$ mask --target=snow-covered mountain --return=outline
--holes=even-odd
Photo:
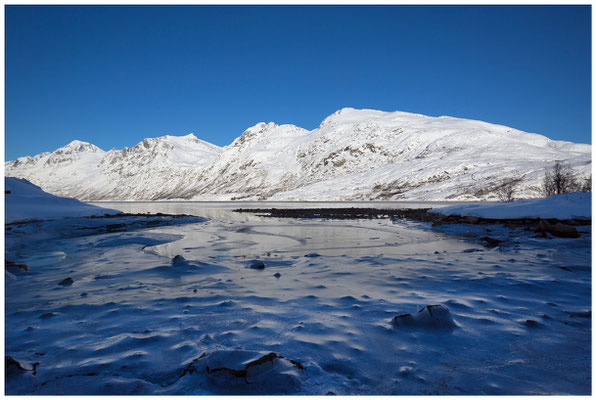
[[[33,157],[24,157],[5,163],[5,176],[26,178],[49,193],[86,200],[147,200],[170,199],[205,200],[461,200],[496,199],[495,190],[505,179],[520,179],[515,197],[538,197],[545,169],[557,160],[569,163],[578,177],[589,176],[591,168],[591,145],[551,140],[543,136],[485,122],[449,117],[431,117],[418,114],[344,108],[327,117],[318,128],[311,131],[295,126],[260,123],[248,129],[230,145],[221,148],[198,139],[192,134],[182,137],[166,136],[145,140],[133,147],[106,152],[88,143],[75,141],[51,153],[43,153]]]

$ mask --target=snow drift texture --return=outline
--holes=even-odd
[[[106,214],[117,214],[121,212],[119,211],[95,206],[83,203],[75,199],[59,197],[46,193],[38,187],[23,179],[9,178],[5,178],[5,223],[28,220],[53,219],[60,217],[89,216],[102,216]]]
[[[591,145],[551,140],[543,136],[483,122],[449,117],[431,117],[418,114],[344,108],[327,117],[318,128],[311,131],[292,125],[281,125],[260,123],[248,129],[230,145],[221,148],[196,138],[193,134],[181,137],[167,136],[145,140],[133,147],[105,152],[92,144],[76,141],[51,153],[43,153],[33,157],[24,157],[5,163],[6,175],[28,179],[50,193],[86,200],[157,200],[161,199],[222,200],[496,200],[495,189],[506,179],[521,180],[515,196],[519,198],[539,197],[544,170],[557,160],[569,163],[579,178],[589,175],[591,168]]]
[[[504,203],[474,204],[462,204],[451,206],[437,207],[430,211],[441,214],[446,215],[472,216],[491,219],[521,219],[525,218],[534,219],[538,218],[547,219],[551,218],[562,219],[591,219],[591,193],[570,193],[550,196],[542,199],[530,199]]]

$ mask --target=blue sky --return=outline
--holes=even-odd
[[[589,6],[552,7],[534,6],[389,6],[385,7],[335,6],[169,6],[6,6],[5,157],[9,159],[53,150],[75,139],[91,142],[106,150],[132,146],[147,137],[194,133],[201,139],[224,146],[257,122],[291,123],[309,129],[315,129],[326,116],[343,107],[407,111],[436,116],[445,115],[482,120],[548,136],[552,139],[591,143],[591,11]]]

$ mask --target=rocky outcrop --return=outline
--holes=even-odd
[[[220,350],[208,354],[204,354],[190,363],[185,369],[182,375],[198,373],[205,374],[210,385],[210,390],[218,394],[260,394],[264,395],[281,394],[292,394],[297,392],[300,387],[300,376],[306,370],[302,363],[287,358],[274,352],[242,350]]]
[[[576,228],[570,225],[559,222],[552,223],[552,224],[545,220],[540,220],[536,226],[535,231],[539,233],[549,233],[555,236],[563,238],[578,238],[580,235]]]

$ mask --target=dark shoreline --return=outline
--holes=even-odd
[[[428,216],[430,208],[410,209],[390,209],[368,208],[358,208],[353,207],[349,208],[286,208],[282,209],[276,208],[238,209],[234,209],[233,212],[248,213],[256,214],[261,216],[281,218],[302,218],[347,219],[367,219],[402,218],[422,220]]]
[[[579,236],[573,227],[591,225],[591,219],[575,219],[567,220],[531,218],[511,219],[498,219],[482,218],[471,216],[464,217],[460,216],[445,216],[440,214],[429,212],[430,208],[410,209],[386,209],[364,208],[303,208],[281,209],[273,208],[267,209],[259,208],[257,209],[235,209],[233,212],[250,213],[265,217],[284,218],[333,219],[345,220],[362,219],[390,219],[394,221],[398,219],[404,219],[419,222],[428,222],[434,225],[451,224],[477,224],[488,225],[501,224],[513,229],[518,228],[523,228],[543,234],[547,232],[559,237],[575,237]]]

